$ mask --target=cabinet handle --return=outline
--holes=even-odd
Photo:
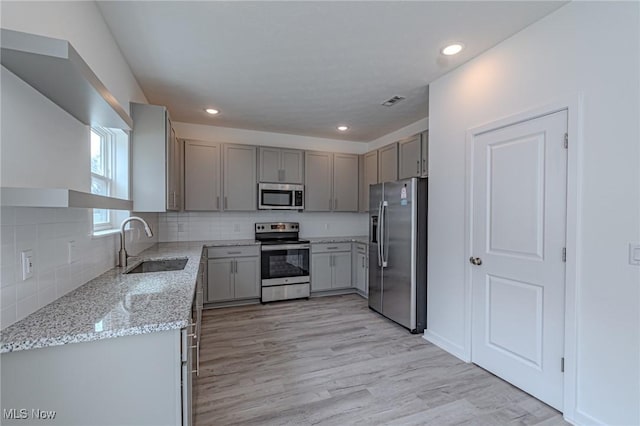
[[[339,248],[336,246],[330,246],[332,247],[327,247],[327,250],[334,250]]]
[[[233,262],[234,266],[234,274],[238,273],[237,272],[237,261],[234,260]]]
[[[332,254],[330,257],[330,267],[333,267],[334,265],[334,257]]]
[[[282,169],[282,181],[286,181],[286,170],[284,169]]]
[[[422,174],[426,174],[426,159],[422,159],[422,163],[423,165],[422,170]]]
[[[362,261],[362,267],[365,268],[365,259],[363,256]]]
[[[334,210],[338,210],[338,200],[337,197],[334,201]]]
[[[242,254],[242,252],[240,251],[228,251],[227,254],[231,255],[235,255]]]
[[[220,206],[220,197],[218,196],[216,196],[216,210],[219,210]]]
[[[228,200],[226,195],[224,198],[224,209],[226,210],[228,207]]]
[[[420,174],[420,160],[418,160],[417,163],[417,173]]]

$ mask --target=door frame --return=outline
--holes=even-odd
[[[560,97],[545,104],[480,125],[467,129],[465,145],[466,162],[465,195],[465,246],[464,273],[465,277],[464,326],[464,361],[471,362],[472,352],[472,268],[467,259],[472,256],[473,238],[473,178],[474,140],[477,135],[565,110],[568,116],[567,129],[569,136],[569,145],[567,162],[566,255],[565,284],[565,310],[564,345],[565,363],[563,397],[563,417],[575,424],[577,393],[577,350],[578,334],[577,301],[580,295],[579,285],[581,255],[580,251],[582,213],[579,207],[582,203],[582,149],[584,137],[584,94],[579,92],[572,96]]]

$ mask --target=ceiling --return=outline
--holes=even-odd
[[[356,141],[370,141],[428,116],[428,86],[430,82],[562,6],[565,2],[526,1],[468,2],[324,2],[318,1],[282,2],[107,1],[98,3],[103,15],[149,102],[167,106],[175,121]],[[452,41],[461,41],[466,48],[455,57],[444,57],[439,50]],[[407,97],[392,107],[381,106],[382,102],[396,95]],[[210,116],[203,111],[207,106],[221,110],[218,116]],[[335,129],[344,123],[351,128],[343,134]]]

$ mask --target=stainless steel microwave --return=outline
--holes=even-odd
[[[295,184],[258,183],[258,209],[304,210],[304,185]]]

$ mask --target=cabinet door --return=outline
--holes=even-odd
[[[225,258],[223,259],[209,259],[207,266],[207,300],[210,302],[229,300],[234,299],[233,280],[233,271],[234,261],[230,258]]]
[[[333,154],[325,152],[313,152],[307,151],[305,154],[305,210],[312,211],[330,211],[333,206],[332,189],[332,164]]]
[[[344,288],[353,286],[351,281],[352,277],[351,271],[352,261],[350,252],[332,253],[333,258],[332,262],[333,266],[333,275],[332,288]]]
[[[324,290],[332,289],[332,258],[333,254],[329,253],[319,253],[317,254],[312,254],[311,277],[311,288],[313,291]]]
[[[251,211],[256,210],[257,192],[256,169],[256,161],[257,153],[256,147],[244,145],[224,145],[224,163],[223,168],[224,172],[223,187],[223,209],[231,211]]]
[[[364,169],[363,177],[364,183],[363,181],[362,189],[364,193],[362,198],[363,200],[363,205],[361,208],[362,211],[368,212],[369,208],[369,186],[378,183],[378,151],[373,151],[364,155],[364,161],[363,165]]]
[[[171,121],[167,111],[165,114],[166,120],[165,127],[166,149],[166,160],[165,164],[166,170],[166,210],[176,210],[176,189],[175,178],[176,174],[174,157],[175,158],[174,142],[175,134],[173,131]]]
[[[236,299],[251,298],[255,298],[260,297],[260,282],[259,257],[247,257],[245,258],[235,258],[234,288],[235,288],[234,296]]]
[[[414,177],[420,177],[422,169],[421,160],[421,135],[419,134],[407,139],[399,142],[399,172],[398,170],[399,179],[404,179]]]
[[[356,270],[356,280],[355,284],[357,289],[364,293],[366,292],[365,284],[366,274],[366,267],[365,263],[366,261],[366,257],[364,254],[358,253],[356,257],[356,262],[355,266]]]
[[[358,156],[354,154],[342,154],[334,153],[333,174],[333,211],[358,212]]]
[[[281,154],[280,149],[264,147],[259,147],[259,182],[281,182],[280,178],[282,174],[281,167]]]
[[[185,181],[184,190],[185,194],[184,205],[185,210],[198,211],[213,211],[220,210],[221,205],[220,200],[220,146],[215,143],[195,141],[185,141]]]
[[[281,166],[282,170],[281,177],[281,182],[302,184],[304,180],[304,155],[303,151],[297,150],[281,150]]]
[[[378,181],[383,182],[396,181],[398,178],[398,143],[393,143],[378,150]]]
[[[428,139],[429,134],[428,130],[421,133],[421,147],[422,145],[421,154],[422,161],[421,172],[421,176],[427,177],[429,173],[429,137]]]

